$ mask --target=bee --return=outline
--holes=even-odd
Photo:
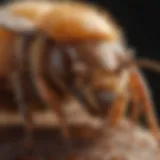
[[[133,121],[137,121],[140,114],[139,107],[141,106],[153,134],[157,138],[159,138],[159,130],[149,89],[145,79],[139,71],[139,67],[147,67],[155,70],[160,71],[159,63],[145,60],[137,60],[131,50],[128,46],[122,29],[117,25],[113,17],[107,11],[103,11],[97,7],[92,5],[78,2],[18,2],[6,6],[1,9],[0,14],[0,76],[7,76],[11,81],[20,111],[24,119],[27,136],[26,135],[27,142],[31,142],[33,124],[32,115],[27,106],[24,96],[24,92],[21,83],[21,74],[27,70],[30,75],[40,97],[58,116],[62,133],[67,142],[70,137],[63,106],[71,97],[77,99],[91,115],[107,118],[108,124],[111,127],[116,126],[122,118],[126,112],[127,106],[131,101],[133,105],[130,117]]]

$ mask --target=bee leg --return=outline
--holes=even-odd
[[[60,103],[60,101],[57,97],[55,93],[54,95],[54,91],[50,90],[50,88],[46,85],[44,80],[42,79],[44,78],[38,77],[36,78],[35,79],[35,83],[36,81],[37,88],[39,91],[39,93],[41,97],[50,108],[51,106],[51,110],[52,108],[54,113],[55,112],[57,115],[59,120],[62,133],[62,135],[64,138],[65,145],[66,149],[68,155],[72,157],[72,145],[70,137],[69,128],[66,120],[65,115],[62,109],[63,109]]]
[[[17,103],[20,113],[22,116],[25,126],[25,137],[24,144],[26,148],[28,151],[32,150],[33,139],[32,137],[33,125],[32,114],[30,109],[28,105],[27,107],[27,103],[25,100],[25,96],[22,83],[21,79],[22,74],[24,71],[24,64],[23,66],[24,60],[24,53],[27,53],[25,49],[26,49],[25,46],[27,42],[26,39],[23,38],[23,35],[22,37],[18,37],[16,40],[15,47],[15,51],[12,58],[13,58],[13,69],[10,77],[11,81],[11,82]]]
[[[15,71],[11,75],[11,81],[13,88],[15,96],[18,106],[20,112],[22,116],[23,120],[25,124],[25,145],[26,147],[30,147],[32,143],[32,115],[30,111],[29,110],[24,98],[21,84],[20,77],[19,73]]]
[[[65,115],[62,109],[63,109],[60,102],[61,101],[54,92],[47,84],[44,78],[44,68],[43,64],[44,56],[46,56],[46,53],[48,49],[47,46],[48,46],[48,42],[46,37],[42,35],[39,35],[33,44],[33,47],[31,48],[29,60],[30,64],[30,68],[32,80],[36,86],[38,92],[41,99],[52,109],[53,109],[53,112],[57,114],[60,123],[61,131],[63,132],[61,132],[64,138],[65,146],[66,152],[67,150],[67,155],[69,155],[69,159],[72,159],[72,145],[69,132],[69,128],[66,120]]]
[[[142,105],[143,109],[143,111],[145,114],[147,122],[153,134],[160,143],[160,139],[159,128],[158,123],[156,117],[156,113],[154,111],[153,105],[154,107],[151,97],[150,92],[143,77],[142,76],[139,71],[135,70],[133,70],[130,78],[132,82],[132,88],[134,88],[135,93],[139,96],[140,104]]]
[[[131,89],[132,96],[131,97],[131,104],[132,106],[131,111],[129,117],[133,123],[137,122],[140,115],[141,110],[142,109],[138,107],[140,107],[139,100],[139,98],[137,94]]]
[[[128,102],[128,97],[127,97],[123,95],[119,95],[115,101],[113,103],[108,113],[108,118],[107,116],[108,122],[108,124],[111,128],[116,126],[124,115],[126,111],[126,109]]]

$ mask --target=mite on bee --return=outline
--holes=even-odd
[[[25,121],[28,141],[30,137],[32,129],[32,118],[31,114],[28,110],[23,94],[23,89],[21,86],[21,73],[27,68],[37,90],[39,95],[43,101],[57,113],[59,119],[62,132],[65,138],[69,140],[69,132],[62,106],[68,97],[70,95],[79,100],[80,103],[83,103],[87,111],[91,114],[99,116],[106,117],[110,126],[113,127],[121,120],[125,113],[126,108],[131,101],[134,109],[131,112],[131,119],[136,121],[140,113],[139,106],[142,106],[142,110],[145,114],[150,128],[156,138],[159,138],[159,129],[154,111],[150,93],[145,81],[139,70],[139,66],[151,68],[160,71],[160,67],[158,63],[145,60],[136,60],[125,42],[124,35],[120,28],[115,22],[108,12],[104,12],[93,6],[86,4],[75,2],[24,2],[22,3],[16,3],[7,5],[0,13],[0,64],[0,72],[1,76],[8,76],[11,81],[20,111],[23,116]],[[28,61],[27,65],[23,62],[26,60]]]

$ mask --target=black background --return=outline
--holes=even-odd
[[[158,1],[154,0],[146,0],[148,1],[140,0],[103,0],[105,1],[88,0],[88,2],[94,3],[99,5],[109,10],[116,19],[117,21],[123,28],[127,37],[129,44],[134,47],[137,51],[137,58],[142,57],[146,57],[152,59],[160,60],[160,50],[159,46],[160,42],[159,37],[160,39],[160,27],[159,23],[160,9],[160,5]],[[156,106],[156,109],[159,114],[159,122],[160,120],[160,75],[151,72],[146,70],[143,70],[150,86]],[[9,0],[1,0],[1,4],[3,2],[9,2]]]

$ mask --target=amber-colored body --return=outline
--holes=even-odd
[[[136,119],[139,114],[137,109],[141,104],[149,124],[156,138],[159,136],[159,130],[152,107],[153,107],[149,93],[144,81],[135,64],[129,65],[132,60],[132,56],[124,43],[124,39],[122,33],[119,28],[114,22],[108,13],[103,13],[95,8],[88,5],[78,3],[56,2],[25,2],[6,6],[3,10],[4,17],[10,19],[11,23],[4,19],[0,21],[0,25],[4,28],[0,28],[0,76],[7,76],[11,74],[11,77],[17,99],[27,123],[27,131],[31,131],[31,126],[28,122],[32,119],[29,113],[24,111],[26,107],[22,95],[22,91],[18,90],[20,79],[18,78],[25,67],[20,61],[25,58],[29,60],[31,75],[40,96],[45,103],[51,107],[57,114],[60,120],[63,135],[68,139],[69,133],[62,106],[69,97],[75,97],[86,106],[89,112],[99,116],[106,116],[110,125],[115,126],[123,116],[128,103],[132,101],[134,105],[131,118]],[[13,69],[13,55],[17,56],[16,62]],[[28,20],[25,25],[22,19]],[[27,33],[27,24],[29,27]]]
[[[16,15],[21,16],[31,21],[38,28],[43,32],[57,41],[74,41],[78,40],[79,41],[96,39],[100,39],[105,40],[114,41],[119,38],[119,31],[116,27],[107,15],[100,14],[95,12],[94,8],[88,8],[87,6],[75,3],[71,4],[71,5],[66,2],[58,3],[46,2],[42,2],[37,4],[37,2],[23,2],[19,3],[15,3],[5,6],[3,10],[8,11]],[[13,33],[7,32],[9,31],[2,28],[0,30],[0,41],[1,45],[0,56],[2,70],[0,67],[0,75],[7,74],[10,67],[10,60],[11,58],[10,53],[13,49],[7,45],[12,46],[14,39]],[[109,23],[105,23],[102,16],[105,16]],[[86,24],[84,22],[83,22],[85,18]],[[97,23],[97,19],[99,22],[101,23]],[[75,26],[71,29],[71,26]]]

